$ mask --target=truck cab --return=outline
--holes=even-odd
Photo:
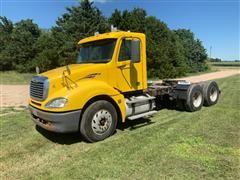
[[[117,123],[125,122],[126,119],[133,120],[156,113],[156,103],[163,100],[163,97],[168,96],[169,99],[180,100],[186,102],[189,110],[194,111],[201,109],[204,99],[203,87],[207,87],[207,92],[210,91],[208,85],[192,85],[188,83],[180,81],[165,81],[161,84],[153,84],[148,87],[147,80],[146,55],[146,39],[144,34],[140,33],[117,31],[101,34],[97,34],[79,41],[79,54],[76,63],[44,72],[33,77],[30,84],[30,92],[29,107],[32,118],[35,124],[50,131],[65,133],[70,132],[80,132],[84,139],[91,142],[103,140],[113,134],[116,129]],[[218,98],[219,91],[217,86],[215,85],[211,93],[217,95],[211,100],[208,99],[210,103],[215,104]]]
[[[141,33],[125,32],[119,32],[111,32],[97,35],[80,40],[79,43],[80,48],[78,58],[74,64],[48,71],[35,76],[31,81],[30,88],[30,95],[29,106],[32,118],[37,125],[54,132],[71,132],[80,131],[87,140],[92,141],[96,141],[101,140],[112,134],[115,129],[118,121],[124,122],[127,116],[132,115],[131,110],[127,109],[126,101],[132,101],[127,99],[135,95],[140,97],[135,99],[150,101],[155,98],[150,98],[143,93],[147,90],[146,55],[146,44],[145,35]],[[148,104],[143,106],[139,111],[150,111],[154,106],[153,101],[151,106]],[[91,129],[93,136],[86,135]]]

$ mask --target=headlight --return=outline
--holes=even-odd
[[[47,108],[63,108],[64,107],[68,100],[65,98],[56,98],[51,100],[44,106]]]

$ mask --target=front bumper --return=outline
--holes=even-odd
[[[33,121],[39,126],[50,131],[63,133],[72,132],[77,132],[79,129],[79,124],[80,120],[81,110],[79,110],[68,112],[60,112],[62,113],[54,112],[46,112],[38,109],[30,105],[29,108],[32,118]]]

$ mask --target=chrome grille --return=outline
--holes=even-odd
[[[34,76],[31,81],[30,86],[30,94],[31,98],[36,100],[41,101],[45,100],[47,98],[49,83],[48,78],[43,76]]]

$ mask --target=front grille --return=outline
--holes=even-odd
[[[31,81],[30,86],[30,94],[31,98],[36,100],[41,101],[45,100],[47,98],[49,83],[47,78],[43,76],[34,76]]]

